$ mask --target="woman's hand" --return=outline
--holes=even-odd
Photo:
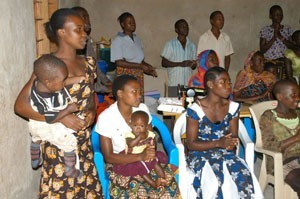
[[[91,111],[87,111],[86,114],[85,120],[86,124],[85,128],[87,128],[91,126],[92,125],[93,125],[95,118],[95,112]]]
[[[143,70],[145,74],[150,75],[154,77],[157,77],[156,69],[152,66],[149,64],[145,62],[143,62],[141,63],[142,69]]]
[[[76,131],[78,131],[84,129],[87,125],[86,121],[84,119],[80,119],[78,116],[71,114],[69,114],[62,118],[59,122],[60,122],[67,127],[72,129]]]
[[[234,138],[230,137],[233,135],[231,133],[226,135],[220,139],[221,145],[221,147],[227,150],[233,150],[237,145],[239,140],[237,139],[239,138]]]
[[[155,158],[155,146],[153,145],[148,145],[141,154],[142,155],[142,159],[143,161],[147,161],[151,160]]]

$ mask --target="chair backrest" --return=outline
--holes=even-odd
[[[261,115],[267,110],[271,109],[275,109],[273,108],[277,107],[277,101],[275,100],[270,100],[272,101],[267,101],[258,103],[253,105],[249,107],[250,112],[252,116],[255,128],[256,136],[256,146],[258,147],[262,147],[262,140],[260,127],[259,123]]]
[[[182,113],[176,121],[174,127],[173,132],[173,136],[175,144],[181,144],[182,140],[181,141],[182,133],[183,135],[186,131],[186,112]]]

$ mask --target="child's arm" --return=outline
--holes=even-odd
[[[67,115],[69,115],[70,114],[78,111],[78,108],[77,103],[72,103],[70,104],[69,104],[66,108],[62,110],[57,114],[55,118],[50,121],[47,121],[49,123],[55,123],[59,121]],[[47,120],[47,116],[46,119]]]
[[[141,138],[142,140],[141,135],[139,135],[134,138],[126,138],[126,140],[127,146],[131,148],[138,145],[138,144],[141,140]]]

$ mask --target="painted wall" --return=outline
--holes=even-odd
[[[0,91],[0,110],[1,114],[0,125],[0,160],[1,164],[0,169],[0,188],[1,198],[12,199],[37,198],[39,171],[33,171],[30,166],[29,144],[30,140],[27,128],[27,122],[14,114],[13,109],[14,102],[17,95],[22,87],[30,77],[32,70],[32,64],[35,57],[35,37],[33,15],[33,1],[15,0],[0,0],[0,22],[1,26],[0,31],[0,74],[1,78]]]
[[[166,41],[176,36],[174,29],[174,25],[175,21],[181,18],[185,18],[188,22],[190,27],[190,38],[197,46],[199,36],[210,28],[209,17],[211,11],[220,10],[224,13],[225,21],[224,31],[231,37],[232,42],[235,53],[232,57],[230,72],[232,80],[234,81],[236,74],[243,66],[243,61],[247,55],[252,50],[257,50],[259,47],[259,32],[262,27],[271,23],[271,21],[268,17],[269,9],[272,5],[277,4],[282,6],[284,13],[284,17],[283,24],[288,24],[296,29],[300,29],[299,22],[300,15],[297,8],[300,6],[300,0],[290,0],[286,1],[274,0],[271,1],[251,0],[251,5],[248,1],[232,0],[192,0],[188,1],[176,0],[151,0],[146,1],[128,0],[121,0],[123,1],[113,0],[109,1],[105,0],[81,0],[80,4],[88,10],[90,14],[92,25],[92,35],[95,40],[99,40],[101,36],[112,38],[121,30],[117,18],[122,12],[129,11],[135,16],[137,26],[136,33],[141,38],[145,48],[145,53],[146,61],[159,69],[161,66],[161,61],[160,54]],[[146,90],[159,85],[163,85],[160,81],[164,81],[165,69],[160,69],[159,74],[159,81],[154,81],[153,78],[148,76],[145,83]]]

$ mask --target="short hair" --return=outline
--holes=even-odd
[[[133,15],[132,14],[128,12],[126,12],[122,13],[118,18],[118,22],[119,20],[120,25],[129,17],[133,17]]]
[[[62,29],[69,16],[76,16],[80,18],[81,18],[78,13],[74,10],[69,8],[63,8],[56,10],[52,15],[48,22],[45,23],[45,30],[46,34],[50,41],[55,43],[58,44],[58,41],[57,30]]]
[[[62,60],[51,54],[46,54],[44,55],[43,55],[35,61],[34,62],[34,69],[33,71],[38,80],[43,81],[46,79],[54,79],[57,75],[58,69],[59,69],[63,68],[67,70],[67,66],[66,65]]]
[[[269,15],[271,15],[277,10],[282,10],[281,6],[277,5],[273,5],[269,10]]]
[[[223,68],[219,66],[214,66],[216,67],[209,68],[206,72],[204,76],[204,86],[207,91],[208,89],[208,87],[207,82],[210,81],[214,81],[220,74],[225,72],[226,73],[228,72]]]
[[[292,35],[292,40],[295,41],[298,36],[299,38],[300,34],[300,30],[296,30]]]
[[[285,80],[280,80],[275,83],[272,90],[273,95],[276,99],[276,95],[280,93],[282,93],[282,91],[284,91],[287,86],[295,85],[298,86],[298,84],[293,81],[288,79],[283,79]]]
[[[149,115],[144,111],[138,110],[140,111],[137,111],[133,112],[131,116],[131,120],[133,120],[140,117],[140,118],[144,118],[145,119],[147,124],[148,124],[149,120]]]
[[[184,19],[180,19],[176,21],[174,26],[176,30],[179,26],[179,24],[185,22],[186,23],[188,22]]]
[[[221,11],[218,10],[213,12],[210,14],[210,20],[211,20],[218,14],[224,15],[223,14]]]
[[[123,90],[125,85],[129,82],[132,81],[137,81],[137,80],[134,76],[128,75],[123,75],[116,77],[113,82],[112,89],[112,93],[114,97],[117,101],[118,98],[117,93],[118,90]]]

